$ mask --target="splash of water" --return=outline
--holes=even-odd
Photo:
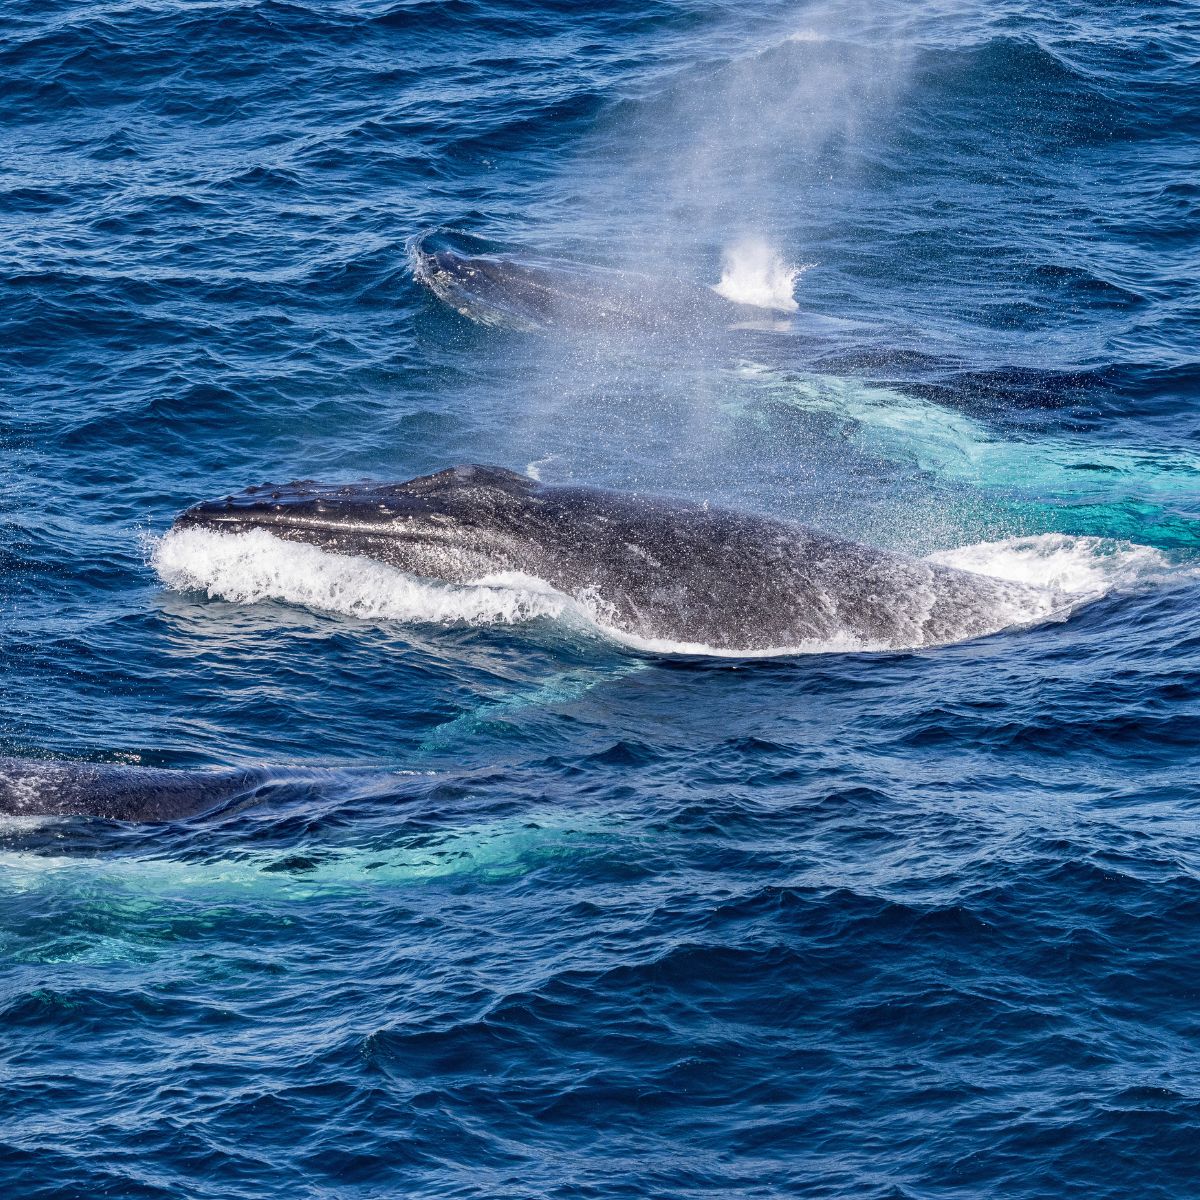
[[[979,543],[927,555],[928,561],[1011,582],[1056,590],[1069,596],[1098,598],[1113,591],[1144,585],[1176,573],[1177,569],[1162,551],[1126,541],[1051,533]]]
[[[284,541],[258,529],[232,535],[199,529],[172,530],[152,548],[152,564],[167,587],[182,591],[201,591],[212,597],[246,605],[271,600],[363,619],[386,620],[418,624],[462,623],[472,625],[517,624],[543,617],[560,617],[571,602],[536,579],[514,573],[487,577],[469,586],[455,586],[417,579],[366,557],[332,555],[316,547]]]
[[[721,280],[712,288],[716,293],[733,302],[782,312],[797,312],[799,307],[794,297],[795,284],[806,267],[790,265],[764,239],[751,237],[740,240],[727,248],[723,256]]]

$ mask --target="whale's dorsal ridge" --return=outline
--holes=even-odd
[[[417,477],[402,485],[405,490],[422,494],[428,494],[461,489],[465,486],[497,489],[514,496],[525,497],[537,488],[538,484],[527,476],[519,474],[507,468],[491,465],[466,463],[457,465],[429,475]]]

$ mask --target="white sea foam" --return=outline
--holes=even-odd
[[[1133,586],[1176,571],[1169,559],[1155,548],[1120,540],[1051,533],[975,544],[932,554],[928,560],[971,572],[1028,586],[1050,589],[1074,597],[1100,597],[1112,591]]]
[[[739,658],[896,650],[906,646],[865,642],[849,632],[827,639],[748,651],[638,635],[616,627],[611,609],[600,596],[567,597],[537,578],[516,573],[489,575],[462,586],[422,580],[370,559],[333,554],[302,543],[282,541],[260,530],[233,534],[189,528],[168,533],[153,550],[153,563],[165,585],[243,604],[273,600],[355,617],[421,624],[510,625],[545,617],[591,628],[614,641],[641,652]],[[1025,628],[1065,618],[1082,605],[1111,592],[1162,577],[1176,570],[1162,552],[1146,546],[1100,538],[1047,534],[964,546],[930,555],[928,561],[1005,581],[1009,586],[996,594],[992,631]],[[921,596],[912,595],[914,642],[919,646]]]
[[[539,459],[533,460],[526,465],[525,472],[527,476],[536,482],[540,482],[542,478],[541,473],[541,468],[556,460],[559,456],[556,454],[548,454]]]
[[[799,307],[794,296],[795,283],[806,268],[788,264],[776,250],[761,238],[746,238],[728,247],[723,255],[721,280],[712,290],[732,302],[778,311],[797,312]]]
[[[541,617],[560,617],[572,602],[537,579],[516,574],[488,576],[465,587],[420,580],[384,564],[362,557],[336,555],[302,543],[282,541],[259,529],[231,535],[198,528],[170,531],[153,550],[152,563],[165,585],[180,591],[204,591],[208,596],[245,604],[274,600],[355,617],[415,623],[515,624]]]
[[[600,631],[611,640],[637,651],[653,655],[672,655],[743,659],[801,656],[824,654],[882,652],[896,649],[889,644],[868,642],[848,634],[834,639],[800,641],[793,645],[748,649],[716,647],[700,642],[686,642],[663,638],[646,638],[614,627],[598,624]]]

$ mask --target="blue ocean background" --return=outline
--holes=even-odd
[[[0,453],[0,754],[175,767],[264,764],[283,781],[267,804],[174,825],[5,819],[0,833],[0,1194],[23,1198],[498,1197],[1186,1198],[1200,1187],[1200,355],[1200,13],[1190,0],[945,0],[830,3],[510,0],[147,0],[105,4],[10,1],[0,12]],[[512,606],[436,608],[347,569],[294,595],[251,573],[236,587],[183,587],[156,559],[173,516],[190,503],[270,479],[401,479],[468,460],[768,511],[918,554],[1000,542],[1106,586],[1067,620],[922,652],[721,657],[636,651],[587,626]],[[410,239],[431,230],[473,244],[714,283],[747,238],[798,268],[795,320],[700,346],[515,332],[471,323],[413,279]]]

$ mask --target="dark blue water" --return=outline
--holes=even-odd
[[[256,807],[172,826],[10,819],[0,830],[0,1192],[23,1197],[1091,1197],[1195,1197],[1200,1169],[1200,536],[1200,13],[1186,0],[832,4],[514,0],[36,4],[13,1],[0,14],[0,393],[4,471],[0,589],[0,753],[151,765],[321,768]],[[534,468],[545,479],[650,488],[778,513],[917,554],[944,550],[1084,597],[1072,617],[922,653],[825,653],[752,659],[639,652],[520,593],[434,593],[350,563],[154,561],[172,517],[189,503],[266,479],[401,479],[464,460]],[[715,284],[749,239],[796,268],[796,319],[702,347],[519,333],[469,322],[413,280],[407,239],[435,227],[524,251]]]

